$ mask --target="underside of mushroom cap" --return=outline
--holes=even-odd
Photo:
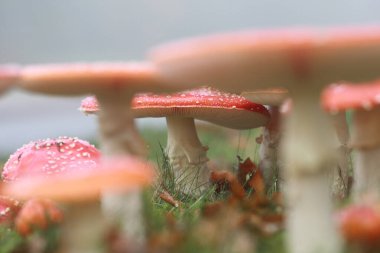
[[[67,173],[60,175],[55,175],[49,178],[37,176],[3,184],[1,193],[20,199],[28,199],[33,197],[46,198],[65,203],[82,202],[97,200],[105,190],[115,192],[120,192],[132,190],[150,184],[154,178],[154,172],[151,164],[142,160],[130,157],[116,157],[114,158],[108,158],[104,160],[94,169],[90,169]]]
[[[242,92],[240,95],[250,101],[264,105],[279,106],[289,97],[289,94],[287,90],[283,88],[274,88],[272,89],[266,89]]]
[[[132,104],[135,117],[179,117],[199,119],[230,128],[239,129],[246,129],[264,126],[268,121],[270,116],[268,111],[263,105],[254,103],[247,100],[240,96],[223,92],[207,87],[195,89],[173,94],[167,95],[142,94],[134,98]]]
[[[277,87],[282,84],[286,89],[295,84],[313,82],[323,85],[342,80],[357,82],[362,81],[369,81],[377,78],[380,72],[380,26],[368,26],[366,27],[348,27],[324,29],[306,28],[283,29],[268,31],[249,31],[229,33],[186,40],[167,44],[156,48],[150,53],[150,57],[155,63],[162,78],[171,82],[183,82],[190,84],[204,83],[224,90],[237,92],[247,90]]]
[[[45,93],[56,95],[77,95],[102,93],[108,90],[117,92],[118,91],[128,90],[132,92],[172,90],[174,88],[159,80],[156,70],[151,64],[147,63],[128,62],[114,63],[99,62],[97,63],[84,63],[62,64],[38,65],[25,66],[21,71],[21,79],[20,86],[29,91]]]

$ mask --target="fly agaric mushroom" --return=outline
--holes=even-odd
[[[72,171],[95,168],[100,160],[100,152],[92,145],[86,141],[75,138],[63,136],[53,139],[48,139],[33,141],[24,145],[15,152],[10,157],[3,167],[2,176],[3,181],[10,182],[31,176],[40,175],[50,176],[63,173],[67,171]]]
[[[282,88],[276,88],[274,89],[256,90],[254,91],[244,92],[240,95],[253,102],[269,106],[269,110],[271,117],[269,123],[265,126],[262,134],[263,138],[259,150],[260,161],[259,168],[262,172],[267,189],[276,183],[276,189],[279,184],[278,180],[280,175],[279,174],[278,153],[278,149],[281,137],[281,127],[280,106],[289,95],[287,90]]]
[[[130,111],[130,104],[133,96],[136,92],[168,90],[174,88],[160,81],[156,74],[155,68],[150,63],[130,63],[86,63],[55,65],[29,66],[21,70],[20,84],[22,88],[31,91],[57,95],[74,95],[95,94],[98,100],[100,107],[99,116],[100,144],[103,155],[106,157],[133,154],[131,155],[146,156],[146,147],[137,130],[134,123],[134,118]],[[104,208],[109,217],[113,217],[116,222],[122,220],[126,222],[130,220],[130,215],[138,217],[142,203],[137,203],[138,197],[133,195],[140,193],[128,193],[129,197],[123,196],[116,196],[112,193],[105,193],[104,200]],[[125,229],[131,231],[135,229],[132,225],[124,224]],[[129,204],[133,202],[124,198],[132,198],[135,204]],[[116,207],[117,203],[122,206]],[[140,229],[136,228],[138,234]]]
[[[31,198],[45,198],[54,200],[67,205],[64,221],[61,228],[61,248],[59,252],[72,253],[101,253],[105,252],[104,245],[101,245],[104,240],[106,226],[105,222],[105,218],[102,214],[99,200],[101,193],[106,189],[118,192],[133,190],[149,184],[153,179],[152,167],[147,163],[135,158],[127,157],[122,158],[111,158],[105,159],[99,164],[95,168],[89,169],[65,171],[65,173],[59,174],[55,174],[49,177],[39,176],[34,176],[10,182],[2,186],[2,193],[24,200]]]
[[[12,154],[4,166],[2,174],[2,178],[5,183],[8,183],[19,180],[26,180],[31,177],[38,176],[43,176],[49,178],[56,175],[75,172],[83,170],[90,170],[95,168],[100,161],[100,152],[92,145],[86,141],[81,140],[77,138],[65,137],[59,137],[55,139],[49,139],[34,141],[24,145]],[[16,227],[19,232],[24,235],[30,235],[32,227],[46,228],[48,222],[59,223],[62,218],[58,208],[53,203],[48,200],[40,199],[32,199],[24,203],[16,219]]]
[[[16,200],[6,196],[5,196],[0,195],[0,225],[8,225],[13,223],[16,216],[21,206],[19,201]]]
[[[4,93],[7,90],[18,80],[19,76],[20,67],[16,65],[1,65],[0,68],[0,94]]]
[[[378,205],[366,203],[366,204],[355,205],[347,207],[337,213],[337,221],[339,225],[341,232],[348,243],[353,244],[360,246],[365,249],[372,249],[367,252],[378,252],[380,245],[379,239],[380,235],[380,209]]]
[[[346,110],[353,109],[352,124],[352,134],[349,146],[355,149],[354,184],[353,190],[354,197],[358,200],[362,199],[363,195],[369,195],[376,200],[380,200],[380,173],[378,169],[380,150],[380,137],[379,133],[380,123],[379,119],[380,115],[380,80],[363,84],[357,86],[346,84],[339,84],[333,85],[323,94],[324,104],[325,108],[335,113],[342,112]]]
[[[20,78],[20,86],[29,91],[44,93],[54,95],[73,95],[95,94],[99,102],[101,110],[99,112],[99,123],[101,142],[101,148],[104,155],[132,154],[141,156],[145,156],[146,152],[146,147],[135,127],[133,118],[130,113],[130,104],[134,93],[148,91],[160,91],[170,88],[156,77],[156,71],[149,63],[79,63],[73,64],[30,66],[21,69]]]
[[[32,199],[26,201],[23,205],[15,220],[15,226],[18,233],[24,236],[26,236],[32,233],[32,229],[37,228],[42,229],[46,229],[50,223],[58,224],[62,222],[63,218],[63,214],[59,208],[57,207],[56,203],[48,199]]]
[[[195,126],[194,119],[202,120],[226,127],[237,129],[246,129],[259,127],[265,125],[269,119],[269,114],[264,106],[248,101],[242,97],[237,95],[222,92],[209,88],[205,87],[167,95],[163,95],[143,94],[135,96],[132,102],[133,112],[136,118],[147,117],[166,117],[168,132],[167,146],[166,150],[176,178],[183,182],[183,191],[195,195],[203,190],[208,183],[210,174],[206,164],[208,160],[207,155],[207,147],[203,146],[199,139]],[[96,101],[92,98],[86,98],[82,103],[80,109],[86,113],[91,113],[96,112]]]
[[[340,80],[356,82],[369,81],[379,77],[380,69],[380,26],[325,29],[303,29],[241,32],[205,37],[164,45],[152,51],[149,57],[154,61],[163,80],[191,85],[200,83],[211,84],[216,88],[235,92],[247,90],[271,88],[281,85],[288,90],[294,104],[294,108],[285,125],[284,139],[281,151],[285,168],[284,175],[287,183],[288,241],[290,251],[294,253],[308,253],[319,251],[328,253],[339,252],[341,243],[332,221],[332,206],[328,186],[326,170],[331,169],[336,157],[333,146],[333,132],[326,116],[320,108],[320,94],[323,87]]]

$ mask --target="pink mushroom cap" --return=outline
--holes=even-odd
[[[12,154],[4,166],[2,174],[2,179],[6,182],[17,180],[25,177],[27,178],[31,176],[50,176],[78,170],[91,169],[95,167],[100,160],[100,151],[86,141],[81,140],[77,138],[65,137],[59,137],[55,139],[49,139],[34,141],[27,144],[18,149],[15,153]]]
[[[84,98],[81,102],[81,104],[79,108],[79,112],[80,111],[86,114],[96,114],[99,110],[99,105],[97,100],[96,97],[92,96],[91,96]]]
[[[370,109],[376,106],[380,106],[380,78],[379,80],[367,83],[362,83],[359,85],[350,84],[348,83],[334,84],[325,89],[322,95],[323,106],[329,111],[339,111],[351,109]]]

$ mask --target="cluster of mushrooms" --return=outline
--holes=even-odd
[[[24,201],[35,197],[68,203],[65,227],[81,226],[77,234],[65,233],[65,248],[61,252],[104,252],[98,245],[104,224],[121,224],[126,235],[143,244],[145,235],[141,213],[141,189],[154,181],[153,165],[146,161],[147,148],[134,123],[134,118],[149,117],[166,117],[168,133],[167,153],[177,177],[192,178],[197,175],[196,180],[189,182],[183,190],[187,194],[199,195],[209,187],[210,170],[207,165],[207,147],[203,146],[197,135],[194,118],[236,129],[248,129],[264,126],[263,142],[260,148],[260,168],[268,185],[273,177],[273,168],[278,166],[283,181],[281,188],[285,196],[287,242],[290,253],[336,253],[341,251],[343,243],[333,215],[334,196],[347,197],[350,189],[350,151],[355,150],[352,194],[355,204],[362,205],[378,202],[380,197],[380,173],[377,169],[380,150],[380,136],[378,132],[380,106],[380,56],[380,26],[318,29],[311,28],[281,30],[236,32],[189,39],[157,47],[148,54],[149,62],[87,63],[0,67],[0,92],[4,93],[9,87],[16,86],[30,92],[64,96],[93,95],[83,101],[80,109],[86,113],[95,113],[98,119],[101,154],[89,144],[74,138],[63,137],[32,142],[19,149],[4,166],[1,194]],[[52,204],[46,200],[41,205],[45,207],[53,221],[62,219]],[[352,110],[352,128],[349,132],[345,115],[347,110]],[[76,197],[78,191],[83,192],[80,198]]]

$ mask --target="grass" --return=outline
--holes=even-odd
[[[229,191],[224,191],[215,195],[215,188],[211,187],[197,197],[189,196],[181,192],[181,182],[175,179],[164,149],[166,142],[166,130],[146,129],[142,132],[143,138],[149,142],[149,159],[158,165],[161,180],[152,190],[147,190],[144,194],[145,205],[144,212],[148,236],[150,240],[151,252],[168,252],[229,253],[286,253],[286,248],[284,244],[284,237],[285,233],[281,228],[270,234],[263,233],[266,224],[257,219],[241,222],[248,214],[255,213],[250,209],[253,201],[260,215],[264,216],[275,211],[274,205],[261,207],[256,201],[253,191],[247,191],[247,197],[242,200],[234,201]],[[253,161],[257,161],[258,146],[255,141],[261,131],[231,131],[207,125],[199,127],[199,135],[203,144],[209,146],[208,155],[214,168],[236,171],[240,159],[250,157]],[[0,253],[28,252],[26,245],[30,244],[31,238],[24,239],[13,230],[0,226]],[[48,244],[44,252],[53,252],[57,238],[57,229],[54,228],[45,232],[36,234],[39,238],[43,237]],[[159,195],[164,189],[170,196],[180,204],[176,207],[162,200]]]

